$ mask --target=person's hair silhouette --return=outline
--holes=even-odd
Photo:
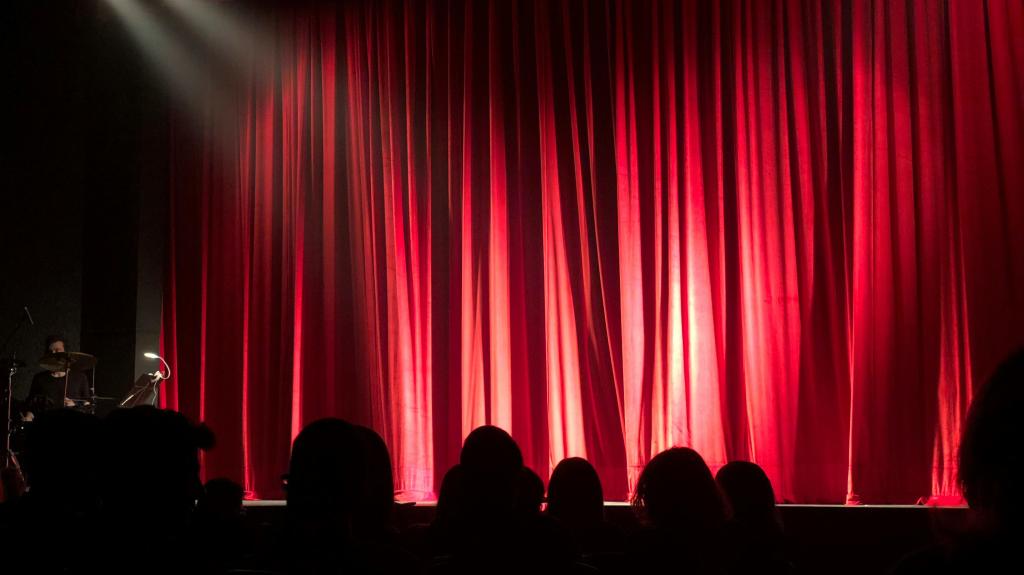
[[[726,519],[726,506],[715,480],[703,458],[691,448],[677,447],[662,451],[648,462],[638,480],[633,500],[634,508],[640,512],[640,516],[658,528],[695,532],[718,528]]]
[[[777,523],[774,491],[770,480],[761,467],[754,463],[746,461],[733,461],[722,467],[716,475],[716,480],[727,498],[734,519],[746,522],[769,523]]]
[[[395,497],[393,474],[389,452],[382,438],[372,429],[361,426],[355,426],[355,430],[362,441],[366,459],[365,474],[362,488],[363,494],[355,508],[354,527],[365,537],[376,537],[392,529],[392,519]]]
[[[716,479],[730,505],[732,516],[726,531],[726,543],[731,549],[729,556],[731,570],[735,572],[792,573],[794,568],[775,503],[775,494],[770,480],[761,467],[754,463],[745,461],[735,461],[727,464],[718,471]]]
[[[604,508],[603,491],[599,476],[591,464],[585,459],[576,457],[564,459],[555,467],[550,478],[548,487],[547,510],[548,514],[570,529],[582,529],[601,524],[604,519]]]
[[[197,513],[201,514],[206,518],[217,521],[233,520],[237,518],[243,513],[244,491],[241,485],[228,478],[221,477],[208,480],[204,486],[203,494],[197,503]]]
[[[470,473],[509,480],[516,476],[523,464],[522,454],[514,439],[505,431],[495,426],[485,425],[474,429],[465,439],[460,455],[460,464]]]
[[[544,500],[544,485],[543,481],[536,472],[524,466],[521,469],[517,480],[514,494],[516,502],[516,513],[523,515],[532,515],[540,513]]]
[[[203,488],[200,478],[200,450],[213,446],[213,435],[205,426],[192,424],[183,414],[148,406],[113,411],[102,423],[100,465],[102,512],[106,541],[133,541],[111,557],[103,556],[104,568],[109,572],[129,572],[138,569],[138,565],[166,548],[181,549],[153,570],[167,572],[201,568],[201,551],[187,543],[193,532],[193,515],[196,501],[202,496]]]
[[[522,454],[517,444],[507,432],[495,426],[480,426],[467,436],[460,454],[460,466],[463,483],[464,511],[463,518],[477,524],[506,522],[516,506],[515,492],[523,465]]]
[[[367,470],[366,445],[355,426],[336,418],[328,418],[311,422],[297,435],[293,443],[286,485],[286,562],[288,570],[297,573],[314,573],[340,570],[349,558],[354,538],[353,520],[363,503],[361,499]]]
[[[977,391],[969,408],[959,451],[959,480],[971,514],[970,526],[965,532],[957,534],[946,544],[922,550],[906,557],[891,571],[898,574],[935,573],[973,573],[1020,572],[1024,567],[1024,557],[1019,542],[1024,539],[1024,506],[1017,492],[1024,483],[1024,359],[1024,349],[1018,349],[999,365],[993,373]]]
[[[349,537],[351,528],[351,520],[357,507],[362,504],[360,499],[366,474],[367,462],[365,443],[356,428],[347,422],[333,417],[316,421],[306,426],[294,440],[289,466],[286,494],[289,520],[308,526],[333,531],[332,535]]]
[[[94,416],[66,409],[57,409],[40,414],[28,427],[20,457],[29,491],[0,504],[0,539],[6,566],[11,572],[18,572],[21,566],[25,572],[68,572],[83,565],[83,552],[98,541],[96,525],[99,509],[97,446],[100,423]]]
[[[99,419],[91,415],[67,409],[59,409],[40,414],[29,427],[21,460],[27,481],[35,498],[45,498],[65,506],[91,505],[97,494],[97,445],[100,427]]]
[[[726,504],[708,466],[697,452],[688,448],[677,447],[663,451],[650,460],[639,477],[633,500],[634,509],[646,528],[631,538],[628,546],[628,564],[635,565],[638,570],[654,570],[665,564],[677,565],[686,573],[715,573],[721,570],[724,561],[723,534],[727,512]]]
[[[112,518],[122,521],[137,522],[166,530],[178,529],[188,524],[196,501],[202,494],[200,475],[199,451],[213,446],[213,434],[202,425],[194,425],[181,413],[147,406],[117,410],[108,415],[102,426],[102,454],[101,463],[103,506]]]
[[[1024,508],[1019,492],[1024,482],[1024,349],[1019,349],[1000,364],[988,381],[977,391],[969,409],[959,452],[959,477],[965,497],[972,509],[986,512],[1000,529],[1019,524]]]

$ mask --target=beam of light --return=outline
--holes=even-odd
[[[200,65],[171,34],[167,27],[159,23],[149,7],[145,7],[136,0],[106,0],[133,39],[142,49],[146,58],[150,61],[163,80],[181,97],[188,103],[199,106],[201,92],[203,85]]]
[[[248,63],[272,62],[273,53],[273,41],[262,41],[273,36],[269,31],[263,29],[255,17],[244,15],[227,7],[221,2],[213,2],[209,0],[166,0],[167,5],[176,11],[186,23],[223,57],[230,63],[240,67]]]

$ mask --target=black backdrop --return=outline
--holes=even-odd
[[[6,4],[0,35],[10,74],[4,84],[11,98],[7,150],[1,157],[4,177],[0,207],[0,334],[5,337],[23,316],[22,306],[30,307],[36,326],[26,325],[10,348],[31,364],[16,376],[15,393],[18,398],[26,394],[46,334],[65,333],[70,349],[86,351],[100,357],[95,379],[99,396],[123,396],[137,373],[154,367],[141,354],[158,346],[162,261],[166,129],[166,106],[161,94],[120,25],[102,2],[91,0],[16,0]]]

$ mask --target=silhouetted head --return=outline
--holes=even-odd
[[[97,448],[100,426],[99,420],[94,416],[67,409],[45,411],[37,417],[28,429],[21,460],[27,481],[35,497],[47,499],[55,503],[74,505],[94,500],[97,495]]]
[[[227,520],[240,517],[243,511],[244,491],[242,486],[230,479],[221,477],[209,480],[204,486],[204,493],[197,506],[197,511],[210,518],[221,520]]]
[[[511,478],[516,476],[523,464],[522,454],[517,444],[509,434],[500,428],[488,425],[479,427],[472,431],[465,440],[460,456],[460,464],[470,473]]]
[[[650,460],[640,475],[633,501],[634,506],[654,527],[685,531],[694,533],[718,528],[726,519],[726,508],[723,498],[707,465],[698,453],[692,449],[676,447],[663,451]]]
[[[364,494],[357,509],[356,523],[364,529],[379,530],[390,526],[394,502],[394,483],[390,455],[382,438],[374,430],[361,426],[355,426],[356,430],[364,444],[366,456],[366,474],[363,487]]]
[[[478,527],[483,524],[498,524],[505,521],[509,513],[514,511],[516,504],[515,496],[516,486],[524,462],[518,446],[508,433],[494,426],[482,426],[471,432],[464,442],[460,457],[464,502],[465,519]]]
[[[1018,492],[1024,483],[1024,349],[1020,349],[1007,358],[975,395],[969,410],[959,452],[959,475],[965,497],[972,508],[990,511],[1003,526],[1019,521],[1024,509]]]
[[[203,493],[199,473],[199,451],[213,446],[213,435],[206,426],[192,424],[183,414],[148,406],[113,411],[102,423],[102,458],[100,467],[104,507],[114,519],[122,521],[127,528],[132,523],[144,523],[172,530],[187,523],[197,500]]]
[[[442,523],[452,520],[462,513],[465,503],[465,485],[464,472],[461,464],[456,464],[447,471],[443,477],[438,496],[435,518]]]
[[[602,522],[604,517],[603,491],[599,476],[591,464],[583,458],[568,458],[561,461],[555,468],[549,481],[547,513],[567,526],[578,527],[591,526]]]
[[[336,527],[349,523],[361,503],[367,471],[367,446],[362,434],[352,425],[340,419],[328,418],[316,421],[306,426],[294,440],[292,449],[287,482],[287,505],[290,518],[302,521],[329,522]]]
[[[716,481],[729,502],[735,519],[739,521],[775,521],[776,514],[774,491],[770,480],[763,470],[755,463],[744,461],[733,461],[722,467],[716,475]]]
[[[516,480],[515,495],[516,507],[517,513],[524,515],[535,515],[539,513],[544,500],[544,487],[543,480],[530,468],[522,466]]]

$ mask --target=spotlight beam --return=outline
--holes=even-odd
[[[165,82],[189,103],[199,106],[203,82],[200,74],[201,66],[191,58],[182,46],[157,19],[151,11],[137,0],[106,0],[134,40],[142,49],[147,59],[151,61]]]
[[[245,21],[237,14],[230,12],[218,3],[204,0],[167,0],[167,4],[178,12],[185,21],[216,49],[226,56],[231,61],[240,65],[252,58],[255,52],[266,49],[256,41],[260,35],[254,22]],[[257,55],[256,61],[262,61]]]

